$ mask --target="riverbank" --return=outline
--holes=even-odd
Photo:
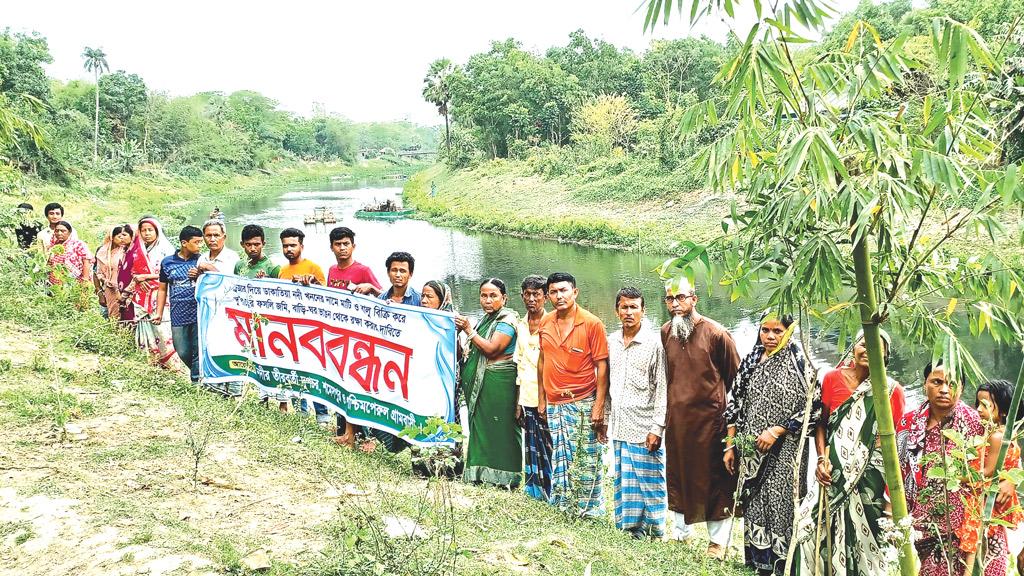
[[[583,176],[549,178],[536,174],[525,162],[501,159],[482,163],[471,169],[452,170],[439,163],[412,176],[406,184],[403,195],[407,204],[416,207],[423,216],[438,224],[524,237],[551,239],[564,242],[657,254],[671,254],[685,241],[706,243],[722,234],[721,221],[728,216],[731,204],[737,197],[731,193],[713,193],[694,187],[691,180],[678,173],[643,172],[601,176],[591,180]],[[1024,253],[1020,242],[1023,229],[1019,215],[1007,214],[1000,220],[1007,233],[995,243],[986,235],[964,231],[946,245],[954,255],[965,257],[994,252],[1010,265],[1024,266]],[[629,189],[636,190],[635,196],[630,196]]]
[[[719,564],[704,558],[706,541],[685,545],[634,540],[608,523],[573,520],[517,492],[461,484],[428,483],[410,476],[409,454],[357,453],[335,447],[325,431],[302,416],[267,410],[251,395],[238,404],[195,389],[184,376],[149,367],[127,334],[113,328],[98,315],[93,296],[45,290],[40,259],[27,257],[6,236],[0,239],[0,424],[6,431],[0,441],[0,565],[18,575],[35,576],[72,572],[86,576],[114,574],[248,574],[263,566],[262,574],[308,576],[390,574],[535,574],[652,575],[683,571],[708,574],[744,574],[737,564]],[[152,169],[111,181],[92,180],[70,189],[32,182],[24,195],[0,197],[3,211],[28,198],[40,210],[45,201],[61,201],[85,240],[98,236],[108,225],[153,212],[172,229],[197,213],[233,198],[266,193],[291,183],[343,175],[346,168],[339,165],[284,166],[278,173],[187,181]],[[385,526],[409,526],[413,522],[426,538],[385,537]]]

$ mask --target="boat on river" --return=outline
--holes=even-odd
[[[315,207],[313,213],[309,214],[304,217],[304,224],[308,225],[320,223],[321,222],[327,224],[336,223],[337,219],[331,210],[326,207]]]
[[[401,219],[413,214],[415,210],[411,208],[407,208],[400,206],[391,199],[379,203],[365,206],[361,209],[355,212],[355,217],[360,219],[371,220],[383,220],[387,221]]]

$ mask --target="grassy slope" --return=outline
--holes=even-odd
[[[271,574],[357,574],[389,571],[389,562],[408,567],[437,558],[443,546],[433,539],[420,544],[375,539],[383,515],[415,517],[429,531],[454,524],[458,574],[582,574],[589,564],[593,574],[741,573],[739,567],[704,560],[701,546],[634,541],[608,524],[571,520],[519,493],[452,483],[450,497],[440,498],[444,484],[431,486],[410,476],[408,457],[343,451],[328,443],[326,433],[299,416],[264,410],[251,396],[239,405],[193,389],[182,376],[149,367],[126,335],[116,332],[93,311],[78,312],[61,297],[49,297],[28,278],[35,264],[2,242],[0,248],[0,427],[0,564],[18,574],[213,573],[242,573],[242,557],[263,546],[270,550]],[[105,226],[149,211],[171,224],[226,195],[251,194],[288,180],[319,178],[344,171],[336,167],[315,166],[270,177],[209,180],[197,186],[156,173],[73,189],[31,187],[31,201],[63,200],[85,239],[97,237]],[[61,436],[67,421],[82,428],[89,438],[77,441]],[[4,210],[21,198],[0,197]],[[205,450],[190,448],[208,438]],[[198,475],[192,474],[198,453]]]
[[[635,250],[640,235],[642,252],[671,253],[680,241],[706,242],[722,234],[721,222],[728,214],[733,195],[711,194],[688,185],[676,174],[639,172],[589,179],[585,176],[546,178],[532,173],[523,162],[499,160],[481,164],[477,168],[453,171],[441,165],[436,165],[410,178],[404,191],[407,201],[438,223],[502,233]],[[1007,235],[995,243],[983,233],[964,231],[948,244],[950,252],[965,257],[994,251],[1012,265],[1024,266],[1024,251],[1018,241],[1022,231],[1019,214],[1008,214],[1002,219]],[[436,196],[429,196],[432,181],[436,186]]]

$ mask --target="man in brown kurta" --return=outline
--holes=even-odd
[[[690,525],[706,521],[711,541],[707,553],[714,558],[723,559],[729,542],[736,478],[727,472],[722,461],[726,428],[724,413],[727,393],[737,372],[740,360],[732,337],[723,326],[695,311],[698,297],[690,283],[684,281],[679,284],[671,283],[666,290],[666,305],[673,318],[661,328],[662,343],[665,348],[667,368],[667,412],[665,436],[668,502],[674,517],[674,539],[684,540],[690,536]]]

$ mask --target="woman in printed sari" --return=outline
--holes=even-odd
[[[169,307],[165,308],[164,319],[155,326],[151,321],[155,313],[161,260],[175,252],[175,248],[165,236],[159,223],[155,218],[147,216],[139,221],[136,235],[131,246],[122,259],[118,275],[119,286],[129,297],[125,310],[136,323],[136,341],[141,348],[147,350],[154,361],[162,367],[178,369],[183,367],[174,350],[171,335],[169,316]]]
[[[515,348],[518,314],[505,306],[507,299],[507,288],[500,279],[492,278],[484,281],[480,286],[480,302],[485,314],[475,327],[470,326],[469,320],[461,316],[456,319],[456,326],[467,334],[468,340],[467,357],[461,371],[461,379],[469,414],[468,428],[469,434],[464,479],[473,482],[485,482],[510,488],[516,488],[521,483],[522,461],[522,440],[515,418],[517,400],[516,367],[511,359]]]
[[[121,291],[119,287],[119,273],[126,251],[133,241],[134,233],[129,224],[122,224],[115,227],[107,233],[103,243],[96,254],[96,271],[94,282],[99,298],[100,305],[107,310],[107,317],[114,322],[119,322],[122,316],[121,311],[124,304],[121,297]]]
[[[816,495],[808,494],[798,511],[797,536],[800,543],[794,564],[801,575],[828,574],[835,576],[885,576],[889,574],[889,560],[883,552],[890,546],[884,541],[879,521],[888,512],[884,469],[877,429],[866,347],[859,333],[855,341],[852,360],[827,374],[822,383],[822,415],[818,422],[816,433],[817,465],[815,475],[822,488],[823,511]],[[902,415],[905,401],[903,389],[896,381],[888,379],[889,399],[895,425]],[[884,346],[884,359],[888,362],[892,340],[886,332],[880,331]]]
[[[72,237],[73,226],[65,221],[60,221],[55,225],[51,239],[47,248],[49,274],[48,279],[51,285],[60,285],[67,279],[76,281],[80,283],[86,283],[90,281],[93,258],[86,244],[76,238]]]
[[[800,460],[800,479],[806,478],[807,444],[799,441],[805,411],[809,378],[801,350],[787,333],[794,320],[789,316],[778,317],[765,313],[760,324],[759,341],[741,363],[726,406],[727,447],[722,460],[731,475],[739,471],[741,484],[738,508],[744,518],[744,542],[746,563],[761,575],[783,574],[794,522],[793,487],[798,454],[805,452]],[[746,454],[739,454],[735,447],[735,437],[750,439],[754,445]],[[814,426],[818,405],[814,403],[809,425]],[[801,482],[801,496],[805,491]]]
[[[903,418],[898,437],[905,490],[914,528],[919,534],[914,543],[921,563],[919,574],[923,576],[958,575],[971,572],[968,563],[977,547],[977,524],[967,541],[962,540],[965,524],[969,524],[968,504],[970,489],[949,492],[945,472],[930,477],[929,473],[934,467],[965,478],[967,470],[962,467],[963,458],[952,455],[952,451],[961,450],[945,433],[954,431],[969,444],[977,437],[988,437],[978,413],[960,400],[965,378],[946,370],[942,365],[929,365],[924,369],[926,402]],[[1005,575],[1007,571],[1008,552],[1004,533],[1002,538],[988,538],[984,572],[986,576]]]

